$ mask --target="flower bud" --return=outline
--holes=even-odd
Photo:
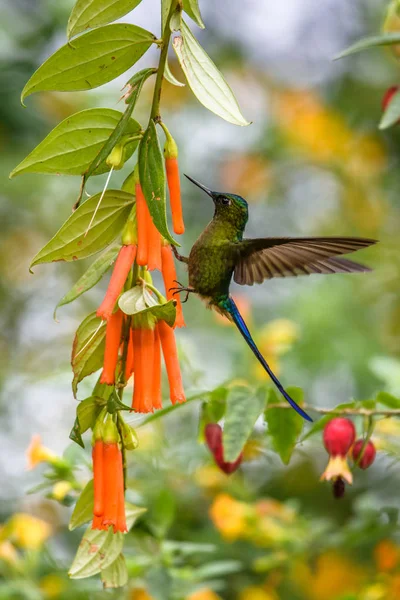
[[[355,439],[356,432],[353,423],[348,419],[340,417],[339,418],[335,418],[328,422],[324,429],[323,438],[324,445],[328,453],[333,457],[338,456],[344,457],[348,452]]]
[[[362,469],[366,469],[373,463],[375,459],[376,453],[375,447],[372,441],[368,441],[364,449],[364,451],[360,461],[359,458],[364,444],[364,440],[360,439],[355,442],[352,451],[352,456],[358,467]]]
[[[106,163],[109,167],[113,167],[115,169],[121,169],[124,165],[124,145],[118,143],[113,149],[106,159]]]
[[[136,431],[119,416],[120,429],[122,440],[123,446],[128,450],[133,450],[137,448],[139,443]]]
[[[107,419],[104,425],[103,434],[103,440],[105,444],[113,444],[118,442],[119,437],[117,428],[112,416],[109,414]]]

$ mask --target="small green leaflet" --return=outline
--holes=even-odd
[[[141,186],[154,223],[158,230],[167,241],[173,244],[177,244],[171,235],[168,229],[166,213],[166,181],[164,169],[164,161],[157,134],[156,127],[152,119],[139,145],[139,173]]]
[[[54,312],[54,319],[56,316],[56,312],[59,307],[72,302],[99,282],[103,276],[115,261],[118,254],[122,246],[119,244],[110,247],[94,261],[88,269],[79,279],[66,295],[58,302]]]
[[[267,405],[265,412],[265,418],[268,425],[268,432],[272,439],[272,444],[274,449],[280,456],[284,464],[288,464],[303,427],[303,418],[292,408],[285,409],[275,408],[268,408],[272,404],[279,404],[279,400],[274,389],[270,389],[268,394]],[[287,390],[288,393],[301,407],[304,402],[303,391],[299,388],[290,386]]]
[[[77,330],[73,344],[71,362],[74,375],[72,386],[75,398],[76,396],[78,383],[87,376],[101,368],[103,363],[103,359],[105,342],[105,334],[106,330],[105,323],[102,323],[101,319],[96,316],[96,313],[92,313],[86,317]]]
[[[231,463],[237,459],[253,430],[255,422],[263,411],[265,404],[265,394],[256,393],[250,388],[244,385],[240,385],[233,388],[229,389],[226,404],[225,418],[223,434],[224,460]]]
[[[73,114],[54,128],[48,135],[10,174],[11,178],[19,174],[28,172],[33,173],[52,173],[68,175],[83,175],[109,139],[113,133],[123,115],[119,112],[111,109],[99,108],[101,109],[89,109]],[[126,134],[137,135],[141,130],[141,126],[137,121],[130,119],[125,130]],[[127,159],[131,156],[138,144],[138,140],[127,145]],[[105,173],[109,168],[105,163],[100,165],[99,160],[95,174]]]
[[[69,576],[74,579],[89,577],[105,569],[115,561],[122,551],[123,543],[123,535],[119,532],[114,534],[112,526],[106,531],[92,529],[90,525],[83,536],[83,537],[69,572]]]
[[[182,21],[182,36],[176,36],[173,41],[173,46],[190,87],[197,98],[205,107],[227,121],[236,125],[245,126],[250,124],[243,116],[231,89],[216,66],[197,41],[184,21]]]
[[[379,129],[383,130],[395,124],[399,121],[400,117],[400,90],[397,90],[391,98],[389,103],[382,116],[381,120],[379,124]]]
[[[79,497],[76,504],[71,517],[69,525],[69,530],[71,531],[89,521],[93,518],[94,493],[93,480],[92,478],[86,485]]]
[[[339,59],[358,52],[369,49],[374,48],[381,46],[391,45],[400,43],[400,33],[389,33],[387,34],[380,34],[375,36],[371,36],[363,38],[348,48],[343,51],[335,57],[335,60]]]
[[[204,29],[205,27],[200,11],[198,3],[198,0],[183,0],[183,9],[189,16],[200,28]]]
[[[171,71],[167,60],[165,65],[164,76],[167,81],[173,85],[177,86],[178,87],[185,87],[185,84],[181,82],[177,79],[176,78]]]
[[[69,437],[70,439],[84,449],[85,447],[82,437],[78,417],[76,417],[74,423],[74,424],[70,432]]]
[[[126,585],[129,577],[125,559],[122,553],[115,559],[116,560],[104,569],[101,570],[101,580],[105,589],[116,588],[122,587]]]
[[[26,84],[21,95],[21,101],[31,94],[41,91],[75,91],[92,89],[113,80],[134,65],[148,49],[155,39],[151,33],[137,26],[128,24],[116,24],[104,26],[84,34],[58,50],[39,67]]]
[[[57,261],[69,261],[81,259],[92,255],[107,247],[120,233],[130,213],[134,199],[133,195],[117,190],[110,190],[105,192],[103,199],[86,237],[85,234],[101,195],[100,193],[93,196],[83,204],[71,215],[55,235],[38,253],[33,259],[30,268],[38,264]]]
[[[161,15],[162,33],[164,33],[165,26],[171,8],[172,0],[161,0]]]
[[[376,402],[382,404],[388,408],[397,410],[400,409],[400,399],[394,396],[393,395],[383,391],[382,391],[378,393],[376,398]]]
[[[176,318],[176,308],[175,301],[171,300],[163,304],[159,304],[148,292],[144,287],[139,286],[135,286],[121,295],[118,302],[120,308],[126,315],[139,315],[150,314],[154,316],[155,320],[163,320],[172,327]]]
[[[96,420],[100,412],[101,412],[102,406],[100,403],[103,399],[92,396],[79,402],[77,409],[77,416],[80,428],[80,433],[82,434],[86,432],[89,428],[93,428]],[[105,400],[102,404],[106,404]]]
[[[67,31],[67,35],[68,39],[86,30],[113,22],[131,11],[140,4],[141,0],[78,0],[75,5],[72,11],[68,22]]]

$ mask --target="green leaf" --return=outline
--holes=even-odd
[[[76,504],[70,519],[69,528],[71,531],[79,527],[87,522],[92,520],[93,516],[94,492],[93,479],[91,479],[86,485],[79,497]]]
[[[381,120],[379,124],[379,129],[383,130],[395,124],[399,121],[400,117],[400,91],[398,89],[392,97],[387,107],[382,116]]]
[[[115,535],[111,526],[107,531],[91,529],[90,525],[83,537],[69,572],[69,576],[74,579],[89,577],[103,570],[113,563],[120,554],[123,546],[123,535],[118,532]]]
[[[164,33],[164,31],[168,16],[171,8],[172,0],[161,0],[161,17],[162,33]]]
[[[115,24],[98,28],[79,37],[58,50],[39,67],[29,80],[23,89],[21,98],[22,102],[27,96],[40,91],[73,91],[93,89],[114,79],[134,65],[148,49],[155,39],[151,33],[139,27],[129,24]]]
[[[94,261],[87,271],[84,273],[70,290],[58,303],[54,312],[54,317],[55,319],[57,309],[62,306],[72,302],[99,282],[103,276],[115,261],[118,254],[122,246],[119,244],[110,247]]]
[[[36,255],[31,263],[30,268],[38,264],[57,261],[70,261],[85,258],[99,252],[115,240],[121,231],[130,213],[135,198],[131,195],[118,190],[110,190],[105,193],[91,226],[86,236],[86,232],[101,195],[100,193],[93,196],[80,206],[67,220],[55,235]]]
[[[280,456],[284,464],[288,464],[290,460],[291,456],[303,427],[303,419],[296,411],[292,409],[268,408],[268,405],[280,403],[275,390],[270,389],[268,394],[267,407],[265,413],[265,418],[268,425],[268,432],[272,438],[272,444],[274,449]],[[300,388],[294,387],[287,388],[288,393],[301,407],[304,402],[303,392]]]
[[[109,139],[113,133],[123,115],[119,112],[111,109],[100,108],[102,109],[89,109],[73,114],[58,125],[48,135],[10,174],[11,178],[19,174],[28,172],[33,173],[52,173],[68,175],[83,175]],[[126,128],[126,133],[134,135],[139,133],[141,129],[140,124],[131,118]],[[127,157],[130,157],[138,145],[138,140],[126,145]],[[100,174],[109,170],[109,166],[98,162],[95,174]],[[104,159],[109,155],[108,151]]]
[[[346,403],[343,403],[336,406],[332,411],[333,412],[324,416],[314,423],[302,438],[301,440],[302,442],[319,432],[323,430],[326,424],[334,418],[341,414],[341,411],[346,408],[354,408],[357,404],[354,402],[350,402]]]
[[[255,422],[263,410],[265,403],[265,397],[261,394],[255,394],[252,389],[244,385],[238,385],[231,389],[228,394],[226,405],[224,428],[223,434],[224,460],[227,462],[234,462],[238,457],[252,432]]]
[[[70,432],[69,437],[72,441],[79,445],[81,448],[85,448],[81,433],[80,425],[78,417],[76,417],[74,423],[74,424]]]
[[[75,5],[72,11],[68,22],[67,31],[67,35],[69,39],[77,34],[89,29],[112,22],[118,19],[131,11],[140,4],[141,0],[78,0]]]
[[[176,78],[171,71],[167,60],[165,65],[164,76],[167,81],[173,85],[177,86],[178,87],[185,87],[185,84],[181,82],[177,79]]]
[[[80,427],[80,431],[83,435],[89,428],[93,428],[95,422],[102,408],[99,402],[100,399],[93,396],[87,398],[79,403],[77,409],[77,415]]]
[[[128,82],[123,89],[128,88],[127,95],[124,95],[126,103],[135,106],[136,103],[142,89],[144,83],[149,77],[157,72],[157,68],[146,68],[136,73]]]
[[[163,320],[172,327],[175,321],[176,315],[176,304],[174,300],[170,300],[164,304],[160,304],[148,293],[146,289],[140,286],[135,286],[121,295],[118,302],[120,308],[126,315],[146,315],[146,314],[154,316],[155,320]]]
[[[114,562],[107,567],[101,571],[101,580],[105,589],[122,587],[126,585],[129,577],[124,556],[121,553]]]
[[[227,121],[236,125],[245,126],[250,124],[243,116],[231,89],[216,66],[197,41],[184,21],[182,23],[182,36],[176,36],[173,41],[173,46],[190,87],[197,98],[205,107]]]
[[[138,518],[148,510],[143,507],[136,506],[128,502],[125,502],[125,507],[126,521],[128,532],[132,528]]]
[[[166,213],[166,181],[164,169],[164,161],[157,134],[156,127],[152,119],[139,145],[139,173],[141,186],[154,223],[161,234],[165,238],[172,244],[176,244],[168,229]]]
[[[391,409],[400,409],[400,399],[394,396],[393,395],[383,391],[382,391],[377,394],[376,401],[381,404]]]
[[[335,60],[339,59],[358,52],[372,48],[400,43],[400,33],[391,33],[389,34],[381,34],[373,36],[370,36],[363,38],[343,51],[335,57]]]
[[[204,29],[205,27],[200,11],[198,3],[198,0],[183,0],[183,9],[189,16],[200,28]]]
[[[87,376],[101,368],[103,364],[106,328],[104,323],[96,316],[96,312],[87,316],[77,330],[73,344],[71,362],[74,375],[72,386],[75,398],[76,395],[78,383]]]

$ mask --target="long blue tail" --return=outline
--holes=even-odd
[[[241,315],[233,299],[229,297],[228,301],[224,303],[224,307],[231,315],[235,324],[248,345],[251,349],[280,392],[293,408],[306,420],[312,422],[312,420],[308,414],[304,412],[300,406],[292,399],[284,389],[280,382],[272,371],[257,347]]]

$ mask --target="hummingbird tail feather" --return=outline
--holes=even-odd
[[[306,420],[312,422],[311,418],[288,394],[285,390],[282,385],[269,366],[257,347],[248,329],[246,324],[233,299],[229,296],[228,302],[224,303],[224,307],[232,317],[233,321],[248,345],[278,389],[287,401],[296,411],[299,414]]]

